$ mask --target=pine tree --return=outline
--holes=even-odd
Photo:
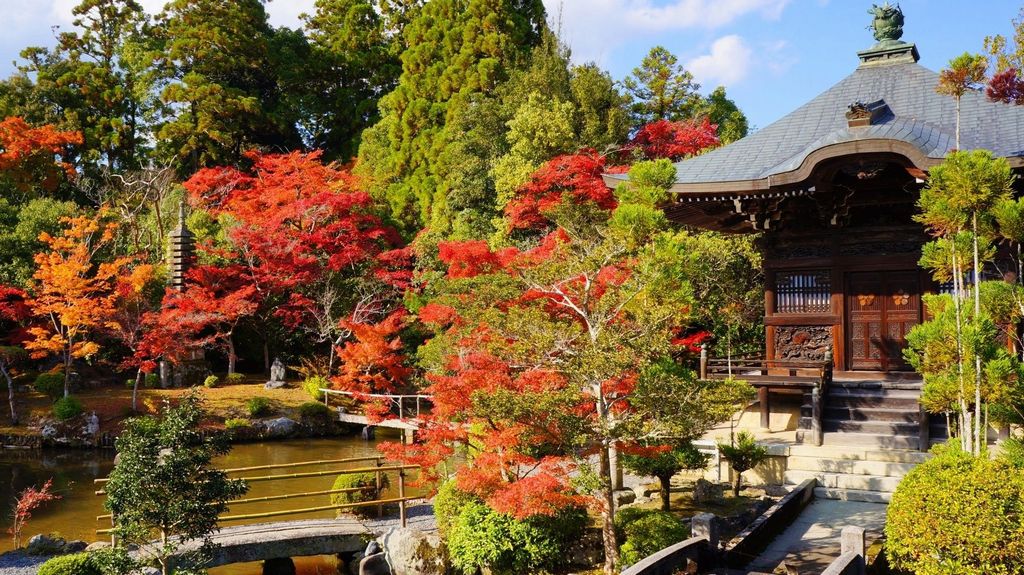
[[[697,91],[701,86],[694,81],[693,75],[678,63],[678,58],[662,46],[654,46],[640,64],[623,83],[627,92],[632,98],[631,111],[636,125],[646,124],[657,120],[669,120],[674,121],[693,117],[695,110],[701,101]]]

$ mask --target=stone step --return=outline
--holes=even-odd
[[[826,405],[823,415],[826,419],[858,421],[900,422],[918,424],[921,415],[916,410],[896,409],[888,407],[864,407],[836,406]]]
[[[919,410],[919,400],[915,398],[889,397],[877,395],[873,396],[865,395],[844,395],[837,396],[828,395],[824,404],[826,408],[878,408],[903,410],[909,413],[917,413]]]
[[[838,489],[849,489],[867,491],[891,492],[895,490],[902,478],[896,477],[864,475],[841,473],[787,470],[783,474],[784,484],[797,485],[806,480],[812,478],[817,479],[819,487]]]
[[[930,458],[930,454],[914,450],[880,450],[870,447],[824,445],[819,447],[810,445],[794,445],[789,448],[789,456],[823,458],[828,459],[861,460],[900,463],[921,463]]]
[[[826,458],[799,456],[790,456],[787,460],[787,466],[788,470],[818,472],[827,472],[858,475],[867,475],[883,477],[902,477],[915,467],[917,463],[903,463],[882,461]]]
[[[839,489],[818,487],[813,490],[816,498],[825,499],[877,503],[890,503],[892,493],[849,489]]]
[[[920,431],[918,423],[891,422],[881,421],[856,421],[827,419],[822,420],[822,429],[826,432],[848,432],[904,436],[917,436]]]
[[[839,388],[844,389],[898,390],[913,390],[920,391],[923,386],[923,382],[918,379],[906,380],[885,381],[877,380],[833,380],[830,384],[831,389]]]
[[[919,450],[919,438],[916,434],[912,436],[903,436],[888,434],[881,434],[840,431],[827,431],[822,434],[824,445],[843,446],[858,446],[891,449],[912,450]]]

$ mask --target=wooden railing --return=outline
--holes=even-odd
[[[810,389],[812,406],[811,427],[811,442],[818,446],[822,445],[823,437],[822,422],[824,407],[823,402],[833,378],[833,356],[831,350],[826,351],[824,358],[819,360],[768,359],[764,358],[709,358],[707,348],[702,345],[699,366],[700,379],[720,379],[733,378],[747,382],[757,389],[761,413],[761,427],[769,428],[770,402],[770,390],[784,388],[801,388]]]
[[[357,400],[361,400],[365,398],[376,399],[383,399],[388,403],[392,413],[400,419],[419,419],[432,405],[432,396],[417,394],[387,394],[361,393],[321,388],[320,390],[324,395],[324,403],[330,408],[330,396],[336,396],[345,397]]]
[[[244,475],[238,478],[248,483],[276,481],[304,478],[371,473],[375,475],[375,485],[370,487],[357,487],[299,492],[237,499],[226,502],[229,507],[249,504],[346,493],[369,492],[379,495],[384,488],[384,478],[390,473],[397,475],[397,497],[379,498],[369,501],[301,507],[254,513],[221,515],[218,522],[242,521],[333,510],[351,509],[363,507],[376,507],[379,515],[383,515],[383,505],[398,504],[400,521],[404,528],[407,524],[406,502],[419,498],[407,496],[405,479],[408,471],[419,469],[419,466],[411,465],[388,464],[383,456],[370,456],[232,468],[221,470],[229,474],[240,474],[249,472],[356,463],[372,462],[376,465],[351,468],[322,470],[294,473],[282,473],[262,475]],[[96,516],[97,521],[108,520],[115,524],[113,513]],[[96,529],[97,534],[113,534],[113,528]],[[105,485],[110,478],[94,479],[96,485]],[[102,488],[94,492],[98,496],[106,496],[106,491]]]

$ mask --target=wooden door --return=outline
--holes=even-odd
[[[900,371],[911,369],[901,353],[906,346],[906,334],[921,321],[921,306],[919,272],[915,271],[903,272],[859,272],[849,274],[847,290],[847,321],[849,369],[855,370]]]

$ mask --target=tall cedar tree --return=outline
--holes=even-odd
[[[449,159],[462,136],[447,125],[453,114],[460,114],[469,121],[468,108],[481,97],[491,96],[514,67],[525,59],[531,46],[538,42],[544,22],[544,9],[540,0],[437,0],[426,4],[404,30],[406,48],[401,57],[403,70],[395,90],[380,100],[381,121],[364,133],[359,155],[361,172],[367,176],[373,196],[388,205],[392,217],[408,232],[427,226],[442,233],[449,228],[456,213],[473,207],[473,200],[450,197],[446,194],[446,170],[455,168]],[[493,198],[484,198],[484,210],[492,210]]]
[[[662,46],[655,46],[624,81],[624,85],[632,100],[631,109],[636,125],[662,120],[678,120],[691,118],[700,100],[698,92],[700,85],[694,81],[693,75],[678,63],[678,58]]]
[[[218,0],[172,0],[157,18],[156,31],[162,43],[160,67],[166,83],[161,95],[163,102],[178,111],[157,129],[158,151],[161,158],[178,162],[182,173],[191,173],[204,166],[235,165],[241,161],[243,152],[252,147],[266,147],[276,149],[296,149],[301,143],[278,86],[277,71],[284,63],[275,61],[272,47],[274,34],[261,0],[239,0],[231,3]]]
[[[67,227],[60,235],[54,236],[44,233],[40,238],[47,246],[47,251],[37,254],[35,260],[37,267],[34,277],[33,296],[28,303],[38,323],[28,329],[32,339],[24,344],[36,359],[56,355],[61,358],[65,372],[64,397],[68,397],[70,376],[74,359],[94,356],[100,348],[98,335],[107,328],[115,309],[117,279],[129,268],[130,258],[120,257],[103,261],[109,255],[105,253],[113,242],[117,226],[102,212],[95,217],[80,216],[64,220]]]
[[[34,98],[56,112],[57,120],[63,128],[81,132],[82,140],[76,148],[79,164],[87,175],[96,176],[102,169],[119,170],[138,168],[144,159],[147,124],[155,110],[153,56],[145,39],[148,32],[148,18],[137,0],[82,0],[72,9],[73,29],[59,34],[54,49],[30,48],[21,53],[26,60],[20,71],[35,79]]]
[[[403,29],[422,4],[421,0],[316,0],[314,13],[305,18],[305,27],[308,32],[312,68],[304,71],[301,107],[305,113],[300,120],[300,127],[305,144],[312,149],[322,150],[328,159],[348,160],[356,155],[362,131],[379,121],[378,103],[381,97],[394,89],[402,70],[400,56],[405,46]]]

